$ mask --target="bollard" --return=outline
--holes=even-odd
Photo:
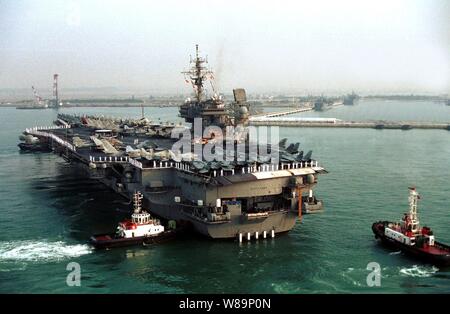
[[[255,234],[255,239],[258,240],[259,234],[257,231]]]
[[[250,232],[248,232],[247,235],[247,240],[250,241],[251,237]]]
[[[272,228],[271,235],[273,239],[275,236],[274,228],[273,230]]]
[[[239,243],[242,243],[242,233],[239,233]]]
[[[266,239],[267,233],[265,230],[263,233],[263,238]]]

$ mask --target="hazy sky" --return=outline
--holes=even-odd
[[[149,91],[185,92],[189,90],[180,72],[186,67],[197,42],[202,52],[208,55],[210,65],[216,72],[220,89],[229,93],[233,87],[244,87],[250,92],[273,91],[324,92],[332,90],[370,92],[450,92],[450,0],[404,1],[199,1],[195,0],[177,1],[166,0],[152,1],[80,1],[0,0],[0,88],[27,88],[34,85],[43,89],[50,87],[53,73],[60,73],[60,88],[97,87],[111,86]]]

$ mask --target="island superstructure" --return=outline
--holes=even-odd
[[[44,143],[54,151],[92,178],[98,180],[125,197],[131,198],[135,191],[141,191],[145,208],[154,215],[164,219],[190,223],[197,232],[214,239],[265,237],[292,230],[302,213],[302,194],[310,195],[318,180],[318,175],[327,171],[312,157],[312,151],[303,153],[298,143],[287,144],[286,138],[276,143],[270,143],[265,147],[272,156],[279,156],[275,160],[259,153],[253,156],[247,130],[249,111],[244,89],[234,89],[234,101],[227,103],[214,87],[213,73],[207,66],[207,59],[200,57],[197,45],[195,58],[191,58],[191,68],[184,73],[186,81],[193,85],[194,94],[180,106],[180,117],[185,119],[187,125],[176,125],[172,123],[155,123],[144,117],[140,119],[125,119],[59,114],[55,126],[26,129],[24,133],[39,139],[40,144]],[[180,140],[172,134],[191,135],[188,144],[193,153],[173,149]],[[196,153],[199,148],[203,151],[213,145],[214,161]],[[225,145],[230,136],[230,126],[232,130],[231,150]],[[209,95],[204,85],[211,82],[212,91]],[[207,131],[211,126],[213,130],[224,130],[225,136],[220,136],[218,131]],[[200,128],[195,122],[201,121]],[[230,160],[229,151],[233,152]]]

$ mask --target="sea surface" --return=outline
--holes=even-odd
[[[128,215],[129,204],[102,185],[81,176],[61,158],[49,153],[21,154],[17,146],[19,136],[25,127],[50,125],[57,115],[54,110],[17,110],[13,108],[0,108],[0,293],[130,293],[137,292],[160,293],[421,293],[450,292],[450,270],[421,263],[377,245],[371,230],[372,222],[383,219],[397,220],[408,210],[408,186],[415,185],[422,196],[419,211],[422,223],[431,226],[440,241],[450,243],[450,132],[442,130],[394,130],[303,128],[282,128],[279,133],[291,141],[300,141],[303,150],[313,149],[313,155],[330,173],[320,176],[315,194],[326,203],[324,213],[305,216],[290,233],[272,239],[240,243],[233,241],[214,241],[191,235],[160,246],[122,248],[105,251],[95,251],[86,243],[91,234],[113,230],[117,222]],[[450,121],[450,107],[440,103],[361,100],[356,105],[339,107],[322,113],[308,112],[304,116],[323,116],[351,120],[395,120]],[[140,117],[140,108],[67,108],[60,111],[67,113],[82,113]],[[177,108],[146,108],[146,116],[154,120],[177,120]],[[81,270],[81,286],[68,286],[66,282],[69,262],[79,263]],[[381,270],[381,286],[369,287],[366,280],[370,272],[366,266],[371,262],[379,263]]]

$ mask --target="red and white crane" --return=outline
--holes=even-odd
[[[41,105],[42,103],[42,98],[37,92],[36,88],[33,86],[32,85],[32,90],[34,95],[34,99],[36,104]]]

